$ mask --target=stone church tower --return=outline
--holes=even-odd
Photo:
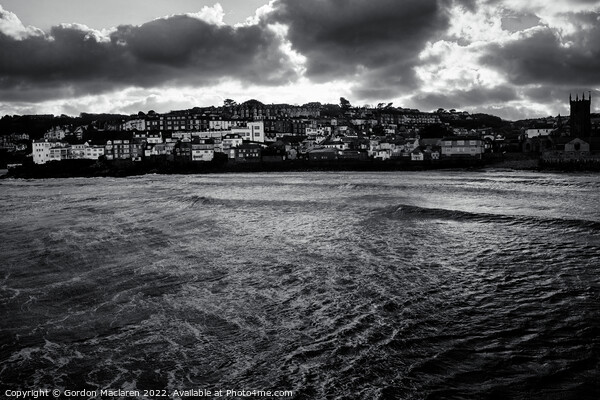
[[[591,119],[590,115],[591,101],[591,93],[586,101],[585,97],[584,93],[581,100],[577,96],[575,100],[573,100],[570,94],[570,119],[571,137],[587,137],[591,135]]]

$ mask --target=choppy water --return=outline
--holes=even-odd
[[[235,174],[198,176],[150,176],[127,178],[63,179],[36,181],[0,181],[0,341],[0,384],[3,389],[69,388],[293,390],[295,398],[434,399],[600,399],[600,175],[562,175],[499,171],[477,172],[436,172]]]

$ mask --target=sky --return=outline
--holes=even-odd
[[[511,120],[569,114],[569,96],[592,96],[592,112],[600,112],[600,0],[235,0],[101,0],[0,0],[0,114],[41,114],[120,113],[131,114],[152,110],[159,112],[222,104],[226,98],[241,102],[254,98],[265,103],[338,103],[343,96],[356,106],[384,104],[430,111],[442,108],[487,113]]]

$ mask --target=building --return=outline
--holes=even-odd
[[[261,146],[257,144],[243,144],[237,147],[229,149],[229,158],[233,159],[237,162],[261,162]]]
[[[326,140],[319,144],[325,148],[328,148],[340,150],[347,150],[350,148],[348,142],[340,141],[342,140],[334,141],[330,140]]]
[[[55,144],[55,142],[52,142],[47,139],[39,141],[33,140],[32,144],[33,162],[36,164],[44,164],[50,160],[50,150]]]
[[[192,138],[209,139],[220,140],[224,137],[231,134],[231,130],[220,130],[218,131],[204,131],[192,132]]]
[[[353,150],[346,150],[342,151],[338,151],[337,155],[339,160],[358,160],[363,161],[368,159],[368,155],[365,151]]]
[[[49,130],[44,133],[44,139],[53,140],[60,140],[64,139],[66,135],[70,133],[67,128],[64,129],[58,126],[56,127],[50,128]]]
[[[163,143],[162,133],[160,132],[156,133],[148,133],[144,138],[147,144],[158,144]]]
[[[61,143],[55,143],[55,145],[49,149],[49,161],[60,161],[70,159],[72,158],[72,150],[70,145]]]
[[[256,142],[264,143],[265,139],[264,127],[264,123],[261,121],[256,121],[254,122],[241,122],[236,125],[231,127],[231,133],[240,135],[244,140]]]
[[[123,131],[131,131],[135,130],[140,131],[145,131],[146,129],[146,120],[144,119],[135,119],[127,121],[126,121],[122,123],[120,129]]]
[[[85,134],[85,129],[83,126],[79,126],[73,131],[73,135],[78,139],[76,140],[81,140],[83,137],[84,132]]]
[[[324,148],[325,149],[318,149],[312,150],[308,152],[308,159],[311,161],[330,161],[337,160],[337,150]]]
[[[75,144],[71,145],[71,154],[73,159],[84,159],[85,157],[85,151],[87,144],[87,143],[83,144]]]
[[[127,159],[131,159],[132,150],[130,140],[110,140],[106,142],[105,149],[105,155],[107,160]]]
[[[411,159],[411,161],[423,161],[424,159],[424,153],[418,148],[417,148],[410,153]]]
[[[428,147],[423,150],[424,158],[426,160],[439,160],[440,156],[439,150]]]
[[[305,131],[306,136],[323,137],[329,136],[332,134],[332,130],[331,126],[321,126],[317,127],[307,127]]]
[[[542,136],[547,136],[552,134],[555,129],[553,128],[545,128],[543,129],[527,129],[525,133],[526,133],[527,137],[530,138]]]
[[[191,131],[204,129],[208,129],[208,121],[186,111],[175,111],[159,116],[153,115],[148,117],[146,123],[148,130],[185,131]]]
[[[527,153],[542,153],[550,150],[556,146],[555,140],[550,136],[537,136],[525,139],[522,144],[522,152]],[[558,139],[561,140],[561,138]]]
[[[578,137],[587,137],[591,135],[591,117],[590,113],[591,101],[591,93],[588,99],[585,99],[585,95],[583,95],[581,101],[577,95],[574,101],[571,96],[569,97],[570,103],[570,120],[571,136]]]
[[[481,159],[484,152],[484,140],[478,137],[469,137],[462,136],[458,137],[446,137],[441,139],[441,158],[477,158]]]
[[[144,151],[144,157],[148,159],[162,159],[168,161],[174,161],[174,152],[177,142],[169,142],[167,143],[163,143],[147,146]]]
[[[192,146],[191,142],[187,141],[185,142],[177,142],[174,148],[174,160],[177,162],[188,162],[192,160]]]
[[[262,162],[284,162],[287,158],[287,152],[289,147],[291,150],[291,147],[287,145],[282,141],[280,140],[271,144],[266,148],[262,150]]]
[[[594,162],[598,161],[600,157],[590,152],[590,144],[582,139],[576,138],[565,143],[562,151],[558,145],[556,149],[543,152],[542,157],[543,160],[551,163],[574,162],[588,162],[592,161]]]
[[[242,145],[243,141],[243,139],[241,135],[237,134],[226,134],[222,139],[222,146],[223,152],[227,152],[230,149]]]
[[[191,157],[192,161],[198,162],[203,161],[210,161],[214,159],[214,144],[207,141],[205,143],[195,144],[191,144]]]
[[[177,132],[173,132],[171,136],[172,139],[176,139],[185,142],[190,142],[192,139],[193,132],[188,132],[190,131],[184,132],[179,131]]]
[[[209,123],[208,130],[213,131],[230,131],[233,125],[233,121],[229,120],[210,120]]]
[[[85,157],[86,159],[97,160],[102,156],[105,154],[105,146],[99,145],[87,145],[85,149]]]
[[[575,138],[569,142],[564,145],[564,149],[565,153],[573,157],[576,157],[584,155],[589,155],[590,151],[590,144],[578,138]]]

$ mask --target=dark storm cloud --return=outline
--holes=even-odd
[[[532,103],[543,103],[553,105],[549,108],[553,111],[554,116],[560,113],[564,115],[568,114],[569,100],[569,94],[575,99],[577,95],[580,99],[584,94],[586,98],[590,95],[594,98],[598,98],[600,95],[600,91],[596,90],[592,90],[588,87],[578,87],[574,86],[564,87],[560,87],[540,86],[542,87],[527,88],[522,91],[523,100],[524,99]],[[595,105],[596,101],[592,102],[592,107]]]
[[[0,31],[0,52],[3,56],[0,62],[0,95],[3,100],[39,100],[103,92],[133,85],[147,87],[167,84],[178,85],[206,85],[213,84],[222,79],[239,79],[245,82],[271,85],[284,83],[295,78],[292,66],[287,57],[279,49],[280,42],[274,33],[262,26],[246,26],[237,28],[213,25],[190,16],[180,15],[152,21],[140,26],[121,26],[109,35],[109,41],[81,25],[63,25],[52,28],[49,34],[30,35],[20,40]]]
[[[279,22],[289,26],[288,37],[294,49],[307,57],[307,76],[316,81],[324,81],[347,78],[360,73],[360,82],[357,93],[373,97],[397,95],[397,88],[414,86],[416,79],[412,68],[419,63],[418,56],[428,40],[436,38],[447,29],[449,21],[445,2],[434,0],[408,0],[404,1],[390,0],[280,0],[275,5],[275,11],[268,17],[270,21]]]
[[[418,106],[426,110],[432,110],[441,107],[447,109],[461,109],[467,107],[476,107],[483,104],[496,103],[505,103],[518,98],[517,92],[514,87],[502,86],[492,88],[480,88],[468,90],[456,90],[443,93],[424,94],[413,97]]]
[[[504,73],[511,82],[519,85],[530,84],[543,84],[569,86],[577,86],[596,85],[600,84],[600,15],[596,12],[569,16],[581,29],[571,35],[563,35],[556,29],[549,27],[537,27],[524,37],[502,45],[498,44],[490,45],[480,58],[481,62]]]

